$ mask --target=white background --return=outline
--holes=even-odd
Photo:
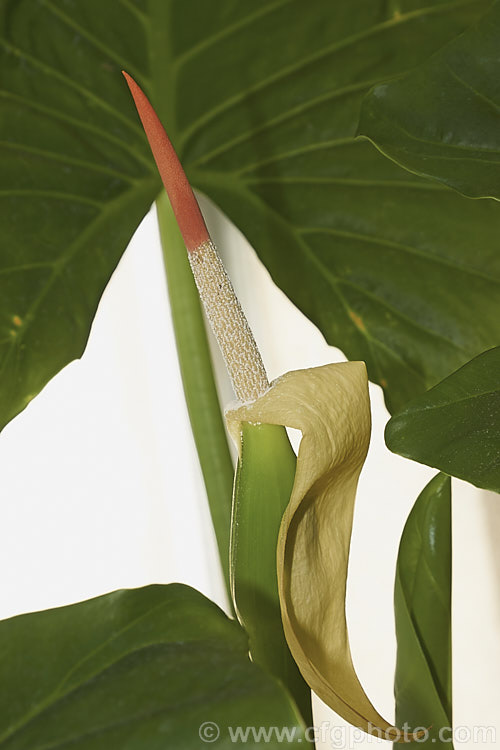
[[[84,357],[66,367],[0,436],[0,565],[2,586],[0,617],[71,603],[119,588],[180,581],[193,585],[224,607],[225,600],[204,489],[186,413],[177,362],[154,211],[142,223],[103,296]],[[388,453],[382,438],[387,416],[379,387],[372,386],[373,434],[369,457],[361,479],[354,526],[349,582],[348,614],[354,660],[363,685],[377,708],[389,720],[393,720],[392,686],[395,658],[392,595],[397,547],[406,516],[419,492],[435,472]],[[500,745],[500,498],[456,481],[453,504],[454,562],[454,692],[455,726],[495,726]],[[271,379],[290,369],[342,360],[342,353],[326,345],[321,334],[277,289],[247,243],[205,200],[201,204],[252,326]],[[219,363],[220,389],[225,401],[234,399]],[[318,705],[315,724],[326,718]],[[342,720],[326,715],[333,724],[343,726]],[[473,748],[472,741],[455,745]]]

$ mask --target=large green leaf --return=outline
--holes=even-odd
[[[451,485],[449,477],[438,475],[424,489],[417,499],[404,528],[398,555],[395,589],[395,609],[398,650],[395,680],[396,720],[399,727],[406,723],[412,730],[417,727],[430,729],[424,746],[453,748],[450,742],[452,722],[451,640]]]
[[[306,741],[295,710],[279,684],[248,660],[248,640],[239,626],[198,592],[186,586],[175,584],[113,593],[75,605],[17,617],[0,622],[1,663],[0,670],[0,747],[4,750],[44,750],[48,748],[88,750],[158,750],[203,747],[203,738],[215,747],[233,747],[228,727],[287,728],[292,747],[301,747]],[[279,738],[270,732],[270,747],[279,748]],[[251,734],[245,746],[258,747]]]
[[[0,0],[0,141],[2,152],[0,211],[3,239],[0,261],[1,361],[0,424],[12,418],[66,362],[82,353],[99,296],[131,234],[159,189],[159,182],[120,69],[125,68],[144,86],[169,132],[194,185],[208,193],[248,236],[280,286],[348,357],[366,360],[371,378],[386,387],[391,405],[400,404],[494,342],[499,320],[493,300],[498,255],[492,250],[500,225],[499,207],[468,202],[451,192],[411,176],[382,157],[370,144],[354,141],[361,98],[372,85],[420,63],[471,23],[488,7],[488,0],[405,0],[397,5],[386,0],[353,0],[348,3],[315,0],[306,6],[299,0],[255,0],[251,3],[157,0]]]
[[[0,422],[2,426],[21,410],[54,374],[83,351],[99,298],[128,241],[158,192],[158,181],[151,169],[150,159],[139,128],[127,111],[127,95],[117,81],[116,58],[123,52],[132,67],[148,68],[144,37],[136,32],[137,19],[123,8],[118,22],[119,3],[102,3],[96,15],[97,3],[76,3],[79,13],[65,3],[0,1],[0,147],[2,168],[0,182],[0,210],[2,233],[0,272],[1,291],[0,372],[1,377]],[[90,14],[87,34],[82,15]]]
[[[362,111],[359,132],[369,137],[382,152],[412,172],[436,179],[468,196],[500,198],[500,2],[497,1],[480,22],[448,45],[420,67],[395,81],[376,86],[366,98]]]
[[[426,393],[414,400],[390,420],[386,429],[386,443],[391,450],[404,456],[436,468],[483,488],[500,492],[500,346],[478,356]]]

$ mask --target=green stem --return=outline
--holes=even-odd
[[[214,379],[212,364],[201,307],[184,244],[166,193],[162,192],[157,201],[157,210],[172,316],[182,380],[193,434],[204,479],[224,576],[229,597],[229,542],[231,518],[231,502],[234,470],[230,454]]]
[[[234,490],[231,547],[231,587],[238,617],[249,637],[251,659],[279,679],[294,699],[306,726],[312,726],[311,692],[300,673],[288,647],[283,630],[278,589],[276,551],[279,531],[284,511],[289,503],[295,476],[296,458],[284,427],[267,424],[242,423],[240,430],[240,450]]]

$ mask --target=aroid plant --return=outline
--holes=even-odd
[[[313,2],[311,9],[294,0],[245,4],[227,0],[113,0],[106,2],[0,0],[0,116],[5,244],[0,271],[4,325],[0,414],[3,426],[19,412],[64,364],[82,353],[99,296],[138,221],[156,198],[180,367],[233,617],[229,618],[197,590],[177,584],[119,591],[71,606],[15,617],[0,623],[0,747],[10,750],[62,748],[147,750],[234,745],[230,727],[282,728],[266,735],[266,745],[301,747],[314,739],[311,691],[354,727],[387,740],[451,748],[451,475],[500,492],[498,233],[498,176],[500,4],[484,2]],[[351,656],[345,611],[348,563],[356,489],[371,435],[368,377],[381,386],[393,415],[385,434],[391,450],[440,470],[418,497],[402,535],[394,582],[397,641],[396,725],[380,716],[358,680]],[[251,240],[276,282],[350,361],[286,373],[271,384],[249,327],[211,238],[189,183],[211,196]],[[223,355],[238,400],[224,415],[239,454],[234,478],[213,378],[204,326],[192,276]],[[162,188],[122,77],[122,67],[133,98],[166,192]],[[289,444],[286,426],[302,433],[297,457]],[[180,160],[146,94],[169,129]]]
[[[228,414],[229,427],[240,449],[233,504],[231,551],[231,586],[236,612],[250,636],[250,656],[288,686],[306,720],[311,719],[307,686],[302,685],[282,634],[304,678],[320,697],[346,719],[368,731],[382,732],[387,740],[401,734],[379,716],[360,687],[351,659],[345,617],[347,567],[355,493],[358,479],[368,446],[370,425],[366,370],[362,363],[347,363],[285,375],[270,387],[259,352],[188,183],[172,147],[153,109],[136,83],[125,73],[186,245],[192,270],[209,320],[224,357],[241,408]],[[255,552],[257,524],[248,517],[254,513],[258,519],[263,497],[271,505],[286,495],[293,483],[289,502],[275,516],[283,515],[279,531],[267,523],[269,548]],[[294,481],[290,471],[293,464],[284,429],[269,431],[269,426],[286,426],[301,429],[302,439]],[[274,480],[280,491],[269,494],[269,485],[261,467],[272,459]],[[260,570],[255,570],[250,559],[258,557]],[[283,456],[283,466],[275,458]]]

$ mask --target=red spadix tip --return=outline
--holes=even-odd
[[[182,235],[188,251],[193,251],[210,239],[206,225],[195,197],[174,149],[155,111],[143,91],[130,75],[122,71],[127,82],[148,140],[163,183],[167,192]]]

